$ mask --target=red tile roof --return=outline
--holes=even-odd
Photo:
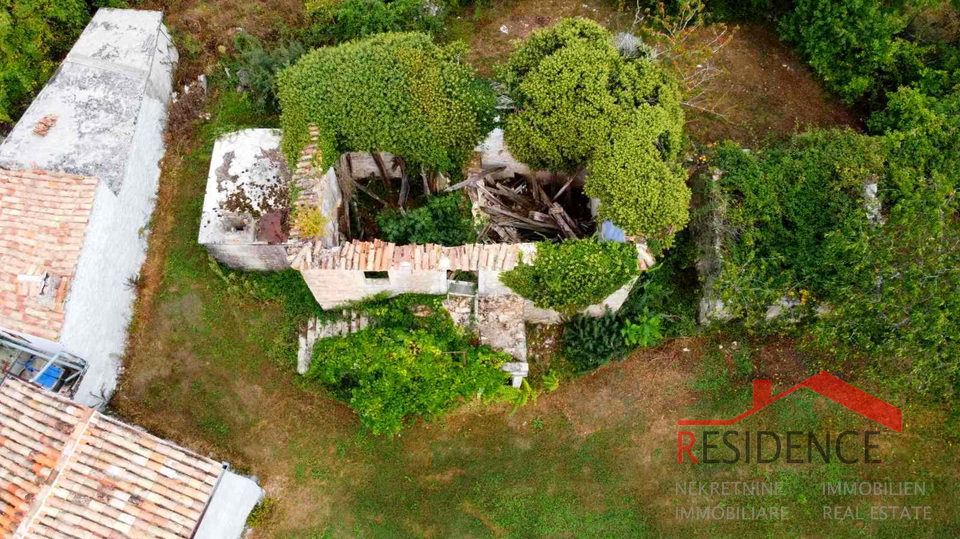
[[[456,247],[446,247],[435,244],[399,246],[378,240],[371,242],[354,241],[340,246],[324,249],[313,249],[308,245],[296,252],[291,261],[291,266],[300,270],[311,269],[377,271],[399,270],[405,268],[418,271],[463,270],[487,270],[504,271],[513,269],[519,262],[522,245],[526,245],[528,251],[533,252],[534,248],[531,244],[473,244]]]
[[[21,380],[9,376],[0,383],[0,538],[22,537],[26,539],[85,539],[89,538],[188,539],[194,532],[222,471],[221,464],[193,453]]]
[[[96,192],[97,179],[39,171],[11,171],[0,169],[0,326],[50,340],[59,339],[64,317],[64,302],[77,266]],[[56,279],[55,289],[47,302],[34,296],[39,287],[31,285],[19,276],[37,276],[47,274]]]

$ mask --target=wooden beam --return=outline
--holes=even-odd
[[[375,194],[370,190],[366,187],[355,181],[351,180],[353,185],[358,189],[366,194],[386,207],[392,207],[389,203]]]

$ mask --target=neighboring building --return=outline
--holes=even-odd
[[[285,245],[289,242],[289,192],[292,176],[280,151],[280,131],[271,129],[250,129],[229,134],[216,141],[213,150],[198,239],[199,244],[205,246],[212,256],[227,265],[248,270],[281,270],[289,267]]]
[[[146,244],[164,149],[163,136],[177,55],[159,12],[100,9],[52,78],[0,147],[0,355],[5,370],[69,394],[76,390],[76,400],[87,405],[101,405],[115,388]]]
[[[0,475],[3,489],[0,498],[0,539],[86,539],[95,538],[178,539],[240,539],[248,515],[263,493],[253,481],[230,472],[225,464],[208,459],[15,377],[0,378]]]

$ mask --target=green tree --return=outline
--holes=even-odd
[[[22,113],[28,105],[31,98],[47,81],[56,68],[61,57],[68,51],[88,20],[89,14],[85,0],[0,0],[0,121],[12,121]]]
[[[891,68],[897,59],[898,50],[903,43],[894,37],[903,30],[907,23],[906,17],[879,0],[797,0],[794,11],[782,18],[779,24],[781,35],[787,40],[795,44],[798,52],[807,58],[814,70],[823,78],[825,85],[850,104],[877,87],[882,72]]]
[[[535,33],[518,47],[506,63],[498,69],[498,75],[515,107],[505,118],[505,141],[515,157],[533,167],[559,171],[573,171],[588,168],[587,193],[601,200],[601,217],[608,218],[631,233],[667,240],[687,223],[687,203],[689,196],[678,161],[683,145],[683,118],[678,85],[658,64],[643,56],[624,58],[617,51],[608,32],[597,24],[586,19],[574,18]]]
[[[401,157],[410,165],[421,165],[436,171],[459,171],[476,145],[482,140],[493,126],[495,96],[487,84],[475,78],[474,70],[465,62],[466,48],[461,42],[439,47],[427,35],[415,33],[388,33],[334,47],[326,47],[310,52],[278,76],[284,151],[291,161],[308,142],[310,123],[320,127],[325,166],[331,164],[341,151],[386,151]]]

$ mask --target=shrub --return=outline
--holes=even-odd
[[[295,41],[267,50],[263,46],[259,39],[242,31],[235,37],[235,45],[238,55],[233,65],[238,81],[243,83],[249,90],[254,104],[263,112],[269,114],[275,114],[279,112],[279,104],[277,82],[277,73],[292,64],[307,51],[299,42]],[[245,73],[241,82],[240,73]]]
[[[635,319],[625,319],[621,333],[627,346],[644,348],[656,346],[663,340],[663,336],[661,332],[661,323],[662,319],[660,315],[647,313],[642,316]]]
[[[43,86],[55,70],[60,59],[71,47],[89,18],[88,6],[84,0],[0,0],[0,121],[12,121],[25,110],[34,94]]]
[[[570,314],[601,301],[626,284],[639,273],[635,246],[629,243],[599,242],[594,239],[566,240],[561,243],[538,242],[536,258],[532,265],[521,262],[514,269],[501,274],[501,281],[519,295],[531,300],[540,308],[551,309]]]
[[[316,0],[307,4],[307,11],[313,23],[310,33],[319,41],[339,43],[380,33],[395,32],[411,32],[436,33],[442,28],[442,20],[437,15],[429,12],[423,0],[348,0],[342,1]]]
[[[395,434],[407,422],[417,417],[432,418],[452,409],[465,399],[478,398],[490,399],[499,395],[507,376],[499,368],[508,358],[505,354],[483,347],[472,346],[443,309],[440,297],[423,298],[414,295],[412,300],[402,297],[373,308],[375,324],[351,335],[320,340],[315,346],[313,363],[306,377],[324,383],[356,410],[362,423],[378,434]]]
[[[620,359],[627,350],[627,346],[621,332],[621,321],[614,313],[608,312],[602,316],[596,317],[585,315],[579,315],[566,324],[564,333],[563,352],[566,357],[575,367],[579,371],[588,371],[603,365],[614,359]]]
[[[642,273],[627,299],[618,312],[621,319],[635,319],[647,317],[651,313],[657,313],[661,321],[661,329],[664,335],[671,337],[689,336],[697,332],[697,307],[699,282],[696,267],[697,250],[688,229],[677,236],[677,244],[666,253],[659,257],[656,265]]]
[[[402,245],[414,243],[421,244],[432,243],[447,246],[457,246],[471,243],[477,239],[473,221],[467,202],[459,192],[431,198],[425,206],[407,211],[405,215],[396,209],[384,210],[377,215],[377,222],[380,228],[382,240]]]
[[[737,144],[725,143],[719,147],[711,162],[723,172],[719,185],[726,207],[721,233],[724,238],[722,274],[713,284],[733,316],[742,316],[749,325],[764,323],[766,308],[785,297],[802,301],[843,301],[842,297],[833,295],[833,285],[842,270],[824,262],[843,254],[838,251],[839,234],[863,234],[869,225],[863,206],[863,192],[866,181],[882,174],[885,159],[880,141],[849,131],[816,131],[793,138],[790,142],[753,153],[745,153]]]
[[[877,87],[879,74],[893,65],[902,42],[894,38],[906,27],[906,18],[879,0],[797,0],[795,10],[780,20],[780,30],[783,37],[796,45],[798,52],[807,58],[815,71],[824,79],[825,85],[849,104]]]
[[[672,120],[663,108],[646,107],[637,111],[635,124],[617,129],[612,135],[612,142],[598,150],[590,165],[590,173],[585,188],[587,196],[600,199],[599,218],[609,220],[633,234],[648,237],[651,246],[658,250],[670,247],[676,233],[683,229],[689,218],[690,191],[686,185],[686,174],[675,162],[665,161],[660,149],[671,155],[676,154],[667,147],[679,143],[661,139],[662,130],[649,128],[658,125],[666,129]]]
[[[601,217],[609,219],[632,234],[668,238],[686,224],[689,194],[678,161],[682,148],[683,119],[678,86],[662,68],[646,57],[623,58],[614,46],[611,35],[596,23],[580,18],[564,20],[553,27],[536,32],[518,47],[497,73],[515,107],[505,118],[505,141],[516,158],[536,168],[571,171],[586,167],[590,170],[586,185],[587,194],[601,200]]]
[[[310,123],[320,126],[325,167],[331,165],[341,151],[386,151],[401,157],[411,166],[421,165],[437,171],[459,171],[475,146],[492,129],[495,98],[490,88],[475,78],[473,69],[465,63],[466,47],[459,43],[438,47],[425,34],[395,34],[391,33],[337,46],[318,49],[302,57],[297,64],[281,72],[279,82],[282,111],[283,148],[289,159],[294,160],[308,140]]]
[[[331,220],[324,216],[319,207],[300,207],[295,212],[294,223],[293,227],[298,230],[299,234],[303,237],[310,238],[316,238],[324,235],[325,229]]]

